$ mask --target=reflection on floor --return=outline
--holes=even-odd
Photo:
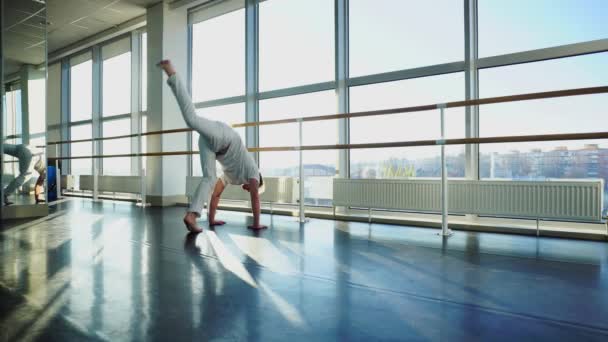
[[[14,205],[20,205],[35,204],[35,198],[33,194],[13,194],[9,196],[9,201],[14,203]],[[44,194],[41,194],[42,198],[44,198]]]
[[[221,211],[220,216],[230,224],[195,236],[187,235],[180,221],[184,208],[144,209],[121,203],[96,203],[78,198],[55,205],[47,218],[1,225],[0,245],[0,340],[46,339],[69,340],[203,340],[214,339],[266,341],[357,340],[604,340],[608,339],[608,247],[607,243],[458,231],[449,240],[442,240],[434,230],[373,224],[339,222],[315,219],[301,226],[291,218],[265,215],[262,221],[272,228],[261,232],[247,231],[248,214]]]

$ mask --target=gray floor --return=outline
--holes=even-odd
[[[608,243],[485,233],[458,232],[445,241],[431,229],[322,220],[313,220],[301,226],[290,217],[265,215],[262,221],[272,228],[258,233],[247,230],[248,215],[232,212],[219,213],[229,224],[195,236],[187,234],[180,221],[185,208],[140,209],[130,204],[93,202],[77,199],[56,205],[50,217],[33,221],[3,222],[0,237],[0,340],[147,340],[170,341],[219,339],[260,341],[315,340],[420,340],[425,341],[608,340]]]

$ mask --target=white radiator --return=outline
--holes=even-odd
[[[261,202],[280,203],[296,203],[299,197],[299,190],[297,178],[285,177],[264,177],[265,192],[261,196]],[[230,185],[225,188],[225,189],[221,197],[224,199],[233,200],[241,200],[246,201],[250,200],[249,192],[242,190],[240,186]],[[186,195],[191,197],[203,177],[187,177],[186,184]]]
[[[591,180],[512,181],[491,181],[449,180],[448,195],[449,202],[448,209],[449,213],[531,218],[550,218],[583,221],[601,221],[603,202],[603,179]],[[333,186],[333,206],[347,206],[367,208],[408,210],[430,212],[440,212],[441,185],[439,180],[341,179],[335,179]]]
[[[106,176],[100,175],[98,178],[98,191],[103,192],[132,193],[141,193],[141,178],[138,176]],[[80,190],[88,190],[92,191],[94,186],[93,175],[79,175]]]
[[[75,176],[73,175],[62,175],[61,178],[61,188],[64,189],[73,190],[75,186]]]

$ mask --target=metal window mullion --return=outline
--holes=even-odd
[[[246,122],[252,122],[259,121],[259,102],[258,98],[259,88],[259,0],[246,0],[245,21],[246,49],[245,53],[246,75],[246,99],[245,103],[246,107]],[[246,143],[248,147],[259,147],[259,126],[246,127]],[[259,152],[256,152],[254,156],[259,166]]]
[[[465,100],[479,99],[479,83],[477,62],[478,60],[478,13],[477,0],[464,0],[465,25],[464,29],[465,33]],[[465,147],[465,178],[475,180],[479,179],[479,144],[467,144]],[[468,106],[465,110],[465,134],[467,138],[479,137],[479,106]]]
[[[348,8],[349,4],[349,0],[335,0],[335,18],[334,22],[335,28],[335,86],[337,98],[337,107],[338,113],[349,113],[349,89],[348,85],[349,69],[349,23],[348,25],[349,13]],[[338,165],[340,178],[350,178],[350,150],[340,150],[339,153]],[[349,137],[349,119],[340,119],[338,122],[338,144],[348,144],[350,140]]]
[[[476,61],[478,69],[482,69],[534,62],[571,57],[589,54],[608,52],[608,39],[600,39],[598,40],[588,41],[537,49],[480,58]]]
[[[141,107],[141,64],[142,49],[141,40],[141,33],[140,30],[131,32],[131,103],[130,128],[131,134],[136,134],[140,133],[140,125],[141,115],[140,111]],[[130,158],[131,175],[138,175],[141,169],[141,165],[139,165],[139,158]],[[131,153],[134,154],[139,152],[139,142],[137,138],[131,138],[130,141],[131,142],[130,147]]]
[[[71,84],[70,73],[70,61],[67,57],[61,60],[61,67],[60,84],[61,88],[60,95],[60,108],[61,112],[60,125],[60,134],[61,140],[66,141],[71,139],[70,125],[69,125],[71,116],[70,99],[70,88]],[[71,162],[68,158],[64,160],[62,160],[62,174],[68,175],[67,174],[71,173]],[[62,144],[59,151],[61,156],[71,156],[71,148],[70,144]]]
[[[465,64],[462,60],[457,62],[452,62],[433,65],[399,70],[349,78],[346,83],[350,87],[367,85],[380,83],[400,81],[410,79],[441,75],[465,71]]]
[[[94,46],[92,49],[92,88],[93,92],[92,101],[92,138],[99,138],[103,136],[101,121],[103,107],[102,109],[103,89],[103,61],[101,53],[101,46]],[[92,160],[93,168],[97,165],[98,174],[103,174],[103,161],[97,157]],[[92,144],[97,146],[93,148],[93,151],[97,151],[98,154],[103,154],[102,144],[101,141],[94,141]]]

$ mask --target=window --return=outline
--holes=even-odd
[[[197,110],[197,114],[208,119],[224,122],[230,125],[232,124],[245,122],[245,104],[242,103],[228,105],[201,109]],[[202,176],[202,171],[200,165],[200,158],[198,154],[194,154],[192,157],[192,172],[193,176]],[[193,150],[198,150],[199,133],[193,132],[192,135],[192,146]],[[245,127],[237,128],[236,129],[244,143],[245,141]],[[218,162],[217,169],[217,174],[218,176],[222,174],[221,169]]]
[[[3,128],[4,126],[3,138],[11,137],[5,140],[6,143],[16,145],[22,143],[22,119],[21,90],[10,86],[4,95],[3,104],[4,117]],[[5,174],[17,175],[19,170],[17,158],[5,154],[2,159],[3,161],[10,162],[3,165]],[[4,186],[8,184],[3,184]]]
[[[125,52],[115,55],[118,51],[114,43],[103,47],[102,52],[104,56],[103,65],[103,90],[102,94],[103,100],[102,111],[104,117],[131,113],[131,52]],[[126,40],[127,45],[130,40]]]
[[[70,160],[71,164],[71,170],[70,174],[77,176],[80,175],[88,175],[92,174],[92,160],[87,158],[88,159],[74,159]],[[87,139],[91,138],[92,127],[91,123],[82,125],[70,126],[70,132],[71,140]],[[71,157],[84,156],[88,156],[92,155],[92,142],[79,142],[70,144]]]
[[[4,106],[3,111],[4,109],[4,137],[21,137],[22,131],[22,107],[21,90],[14,88],[5,92],[3,102]]]
[[[325,0],[309,0],[305,1],[289,0],[268,0],[260,4],[260,39],[259,44],[260,62],[260,91],[291,87],[334,80],[334,2]]]
[[[72,58],[70,62],[71,63],[70,72],[70,122],[79,121],[92,119],[92,62],[90,53],[89,53]],[[92,136],[91,135],[90,131],[88,137]]]
[[[46,81],[44,77],[44,73],[38,73],[38,78],[33,78],[28,80],[28,100],[29,122],[29,129],[30,139],[36,136],[44,136],[46,129]],[[45,141],[41,141],[42,146]],[[30,141],[32,145],[34,144]]]
[[[131,157],[120,157],[118,158],[103,158],[103,175],[131,175]],[[127,135],[131,133],[131,121],[130,117],[125,119],[103,121],[103,133],[104,137]],[[126,154],[131,153],[131,138],[125,138],[123,139],[112,139],[103,141],[103,155],[122,154]]]
[[[217,16],[192,25],[192,92],[194,101],[197,102],[227,97],[245,95],[245,9],[241,9]]]
[[[456,73],[445,75],[354,87],[350,90],[351,112],[430,104],[460,100],[464,98],[464,73]],[[440,148],[436,146],[385,149],[351,150],[350,173],[352,178],[395,178],[418,177],[439,177],[441,173],[440,158]],[[438,110],[357,118],[350,119],[350,129],[351,143],[372,143],[434,139],[440,138],[440,116]],[[454,108],[445,110],[446,138],[461,138],[465,136],[464,108]],[[446,146],[449,177],[464,177],[464,146]]]
[[[596,141],[569,141],[498,144],[480,144],[480,173],[483,178],[530,179],[535,180],[549,178],[602,178],[608,181],[608,146],[605,140]],[[604,94],[589,95],[488,105],[480,107],[480,136],[488,136],[595,132],[604,130],[605,105],[608,100],[608,95]],[[481,97],[487,97],[585,87],[604,86],[608,77],[608,52],[574,57],[480,70],[479,78]]]
[[[501,1],[479,0],[478,8],[479,24],[479,57],[484,57],[524,51],[599,39],[604,39],[608,37],[608,27],[605,23],[608,16],[608,3],[603,0],[588,0],[584,1],[570,0],[519,0]]]
[[[405,1],[401,0],[384,0],[380,2],[372,0],[349,0],[349,22],[350,76],[352,77],[459,61],[464,60],[464,7],[462,1],[446,0]]]
[[[260,121],[272,120],[306,116],[326,115],[335,113],[336,107],[335,91],[324,91],[313,93],[271,99],[260,101]],[[338,155],[338,150],[328,150],[326,151],[303,151],[303,158],[305,177],[305,203],[316,205],[331,205],[332,198],[331,185],[331,179],[336,175]],[[260,166],[263,176],[282,176],[299,177],[299,152],[260,152]],[[294,146],[299,144],[299,129],[297,124],[282,124],[278,125],[260,126],[260,146]],[[326,121],[309,122],[303,124],[303,145],[338,144],[338,131],[337,120],[328,120]]]

